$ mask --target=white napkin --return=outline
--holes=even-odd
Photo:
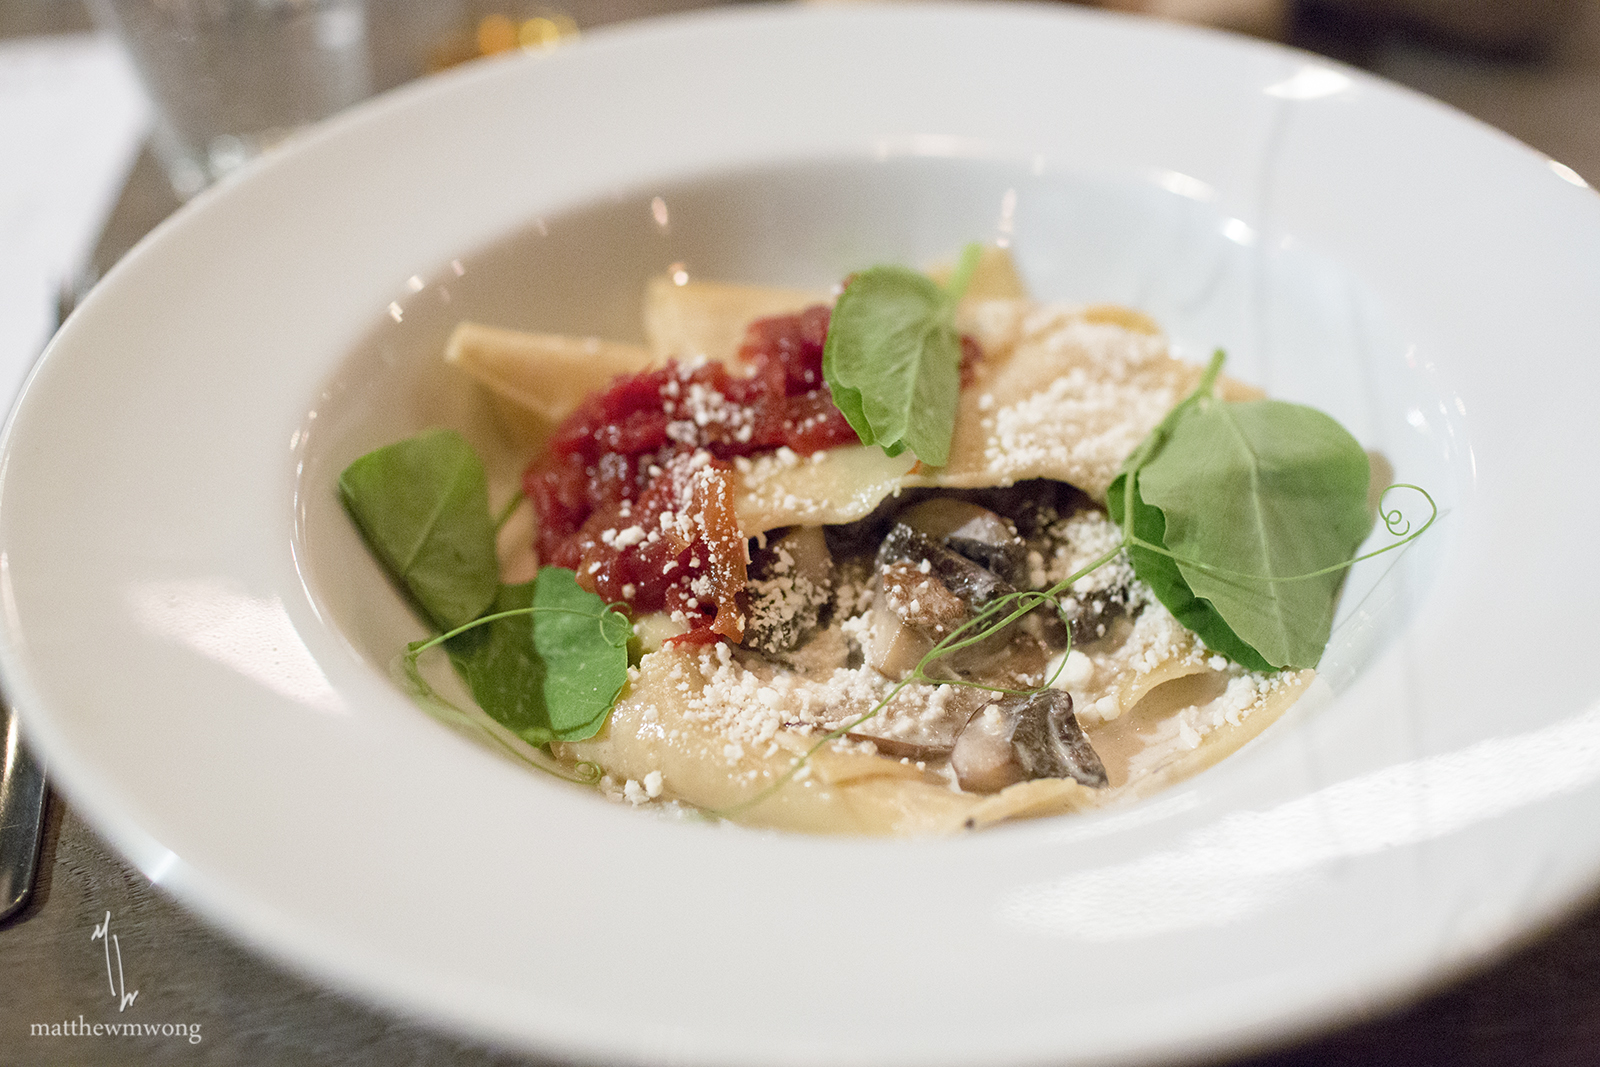
[[[113,40],[95,34],[0,40],[0,411],[8,407],[33,361],[53,332],[58,289],[81,269],[121,189],[148,126],[149,107],[131,67]]]

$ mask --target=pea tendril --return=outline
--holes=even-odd
[[[1047,589],[1015,591],[999,597],[934,645],[913,669],[867,711],[823,735],[794,760],[786,771],[750,798],[713,814],[727,816],[738,815],[766,801],[800,774],[815,753],[882,713],[906,687],[916,684],[955,684],[996,693],[1024,695],[1040,692],[1057,682],[1072,648],[1070,622],[1062,601],[1074,584],[1127,552],[1139,573],[1137,550],[1199,573],[1237,582],[1263,583],[1274,588],[1281,583],[1304,583],[1337,575],[1358,563],[1401,548],[1422,536],[1438,520],[1438,506],[1426,489],[1407,483],[1390,484],[1379,497],[1378,516],[1387,532],[1399,540],[1373,551],[1329,565],[1287,575],[1265,575],[1215,563],[1137,535],[1140,479],[1177,433],[1186,431],[1185,420],[1216,399],[1213,394],[1225,357],[1220,350],[1211,359],[1194,390],[1170,412],[1129,457],[1112,492],[1115,498],[1120,487],[1121,537],[1118,545]],[[1045,603],[1052,604],[1060,617],[1069,622],[1067,642],[1054,676],[1035,689],[1014,690],[958,678],[936,677],[930,672],[936,662],[993,637]],[[1389,495],[1399,489],[1421,494],[1430,509],[1429,517],[1415,529],[1399,507],[1387,507]],[[1252,658],[1229,654],[1247,667],[1260,670],[1275,669],[1252,648],[1243,646]],[[1292,407],[1292,426],[1302,425],[1310,409]],[[1339,460],[1349,465],[1347,441],[1336,438],[1331,448],[1346,450]],[[1327,611],[1331,618],[1333,588],[1328,594]],[[1332,422],[1319,413],[1311,412],[1316,418]],[[1191,620],[1174,611],[1186,625]]]

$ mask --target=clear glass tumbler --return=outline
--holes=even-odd
[[[156,108],[152,143],[180,197],[187,198],[297,130],[375,93],[426,71],[431,50],[459,26],[463,10],[454,0],[91,0],[98,23],[121,37]]]

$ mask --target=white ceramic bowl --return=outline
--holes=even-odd
[[[247,942],[325,982],[450,1028],[524,1048],[615,1063],[960,1064],[1134,1062],[1266,1043],[1406,994],[1476,962],[1564,909],[1600,875],[1600,679],[1589,661],[1600,578],[1587,547],[1596,522],[1600,200],[1568,170],[1441,106],[1315,58],[1245,40],[1062,8],[991,5],[733,10],[611,30],[545,57],[480,65],[377,100],[195,202],[154,233],[94,292],[51,346],[9,422],[0,459],[0,671],[67,796],[152,879]],[[1330,411],[1442,504],[1442,522],[1422,543],[1353,574],[1318,693],[1236,758],[1139,807],[937,842],[828,841],[654,820],[540,777],[436,725],[389,681],[389,660],[415,628],[332,503],[332,477],[356,453],[432,421],[481,430],[479,400],[433,362],[455,315],[558,329],[628,330],[636,281],[674,261],[704,275],[823,284],[879,258],[925,261],[973,239],[1008,238],[1041,297],[1132,302],[1161,318],[1184,353],[1228,347],[1234,373]]]

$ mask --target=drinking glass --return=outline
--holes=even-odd
[[[152,145],[179,196],[186,199],[302,128],[364,98],[433,69],[504,47],[551,47],[577,31],[571,17],[514,0],[314,0],[90,0],[97,22],[121,38],[155,107]]]

